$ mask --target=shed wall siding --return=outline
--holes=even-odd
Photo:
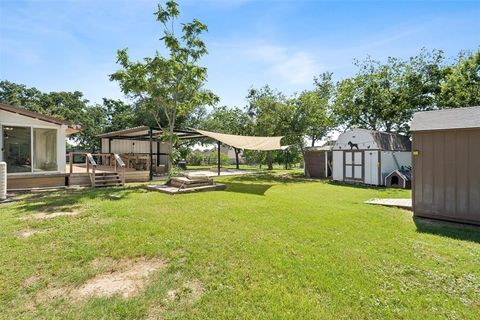
[[[413,186],[414,208],[415,215],[480,224],[480,129],[473,130],[457,130],[422,132],[413,132],[413,150],[419,151],[419,155],[413,157],[414,170],[413,175]]]
[[[305,172],[307,177],[316,178],[326,178],[326,151],[309,151],[305,153]]]

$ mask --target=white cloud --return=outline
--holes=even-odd
[[[314,75],[319,73],[322,68],[311,54],[307,52],[299,50],[294,50],[284,47],[269,45],[259,45],[245,51],[245,54],[251,59],[263,62],[267,64],[267,69],[275,75],[280,77],[291,84],[311,84]]]

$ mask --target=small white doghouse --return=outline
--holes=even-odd
[[[373,185],[385,185],[385,178],[391,173],[396,170],[403,172],[411,169],[411,143],[408,137],[399,134],[382,132],[363,129],[353,129],[340,135],[332,151],[333,157],[333,180],[354,183],[359,183]]]

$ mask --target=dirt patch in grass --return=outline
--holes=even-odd
[[[96,258],[92,260],[89,264],[89,266],[95,269],[101,270],[107,268],[111,268],[114,264],[115,266],[115,261],[113,258],[107,257],[96,257]]]
[[[165,260],[157,259],[147,260],[143,258],[136,260],[124,260],[119,262],[108,272],[100,274],[89,280],[78,288],[72,291],[71,296],[75,299],[81,299],[93,296],[102,297],[107,297],[115,295],[119,295],[125,298],[133,296],[142,291],[147,284],[149,277],[156,271],[166,266]],[[94,264],[101,264],[97,260]]]
[[[65,216],[76,216],[82,213],[78,210],[72,210],[70,211],[62,211],[52,212],[44,211],[33,214],[26,216],[20,218],[20,220],[31,220],[29,219],[36,220],[46,220],[58,217]]]
[[[40,304],[62,299],[66,299],[72,302],[80,302],[91,297],[108,297],[118,295],[124,298],[129,298],[141,292],[148,283],[149,279],[154,272],[166,267],[166,261],[159,259],[148,259],[143,258],[135,259],[126,259],[118,261],[110,258],[97,258],[92,261],[90,266],[100,269],[109,269],[108,271],[100,274],[90,279],[78,288],[49,286],[42,290],[29,301],[26,306],[27,310],[33,310]],[[39,277],[33,276],[25,280],[24,284],[25,288],[39,282]]]
[[[167,293],[167,299],[171,302],[176,302],[188,304],[193,304],[200,299],[204,292],[204,288],[202,283],[198,280],[193,280],[184,284],[182,287],[170,290]]]
[[[290,180],[294,179],[294,178],[291,173],[285,172],[277,172],[275,173],[271,173],[271,175],[282,180]]]
[[[45,232],[45,230],[33,229],[25,229],[21,230],[16,233],[17,237],[22,238],[27,238],[32,236],[36,234],[43,233]]]
[[[161,305],[157,304],[150,307],[150,308],[147,315],[146,320],[161,320],[165,318],[162,316],[165,311],[163,307]]]
[[[23,287],[30,287],[38,283],[41,278],[37,275],[33,275],[23,281]]]
[[[44,290],[43,290],[38,294],[28,301],[26,308],[28,310],[34,310],[38,305],[51,301],[55,300],[59,300],[63,298],[67,298],[69,293],[68,289],[64,288],[52,287],[48,287]]]

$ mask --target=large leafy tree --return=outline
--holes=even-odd
[[[251,133],[252,129],[252,123],[251,119],[245,111],[237,107],[230,108],[226,106],[220,106],[218,107],[214,107],[212,111],[208,115],[204,122],[203,127],[208,130],[230,134],[247,135]]]
[[[210,112],[204,122],[203,127],[207,130],[229,134],[244,135],[249,135],[252,131],[252,121],[245,111],[237,107],[229,108],[226,106],[222,106],[216,107]],[[238,170],[239,156],[241,150],[234,148],[236,158],[237,168]]]
[[[298,128],[295,119],[295,109],[294,105],[290,99],[280,92],[271,88],[267,85],[259,89],[254,88],[250,89],[247,98],[248,103],[247,108],[247,113],[252,122],[252,134],[259,136],[285,136],[282,143],[297,145],[298,141]],[[274,154],[271,150],[266,153],[266,161],[269,170],[273,169],[273,164]],[[258,155],[256,158],[260,158]]]
[[[163,6],[158,4],[158,9],[155,13],[158,22],[162,24],[164,31],[161,39],[168,54],[164,55],[157,51],[153,57],[147,57],[140,61],[131,61],[127,53],[127,49],[119,50],[117,56],[117,61],[123,68],[110,76],[111,80],[118,81],[123,92],[135,98],[146,107],[158,126],[164,130],[164,139],[174,146],[177,141],[174,131],[178,118],[187,116],[202,106],[215,104],[218,99],[214,94],[204,88],[207,78],[207,69],[199,65],[200,59],[208,53],[205,44],[200,37],[202,33],[207,32],[207,26],[195,19],[190,22],[181,24],[180,33],[176,32],[180,12],[176,1],[169,1]]]
[[[323,139],[335,126],[335,119],[333,113],[332,106],[335,90],[335,86],[332,80],[332,73],[326,72],[317,77],[314,78],[315,86],[315,90],[303,91],[295,100],[296,109],[295,112],[295,122],[298,126],[297,132],[300,137],[306,136],[311,142],[311,146],[314,146],[316,141]]]
[[[402,132],[408,134],[409,130],[409,123],[414,112],[438,108],[438,97],[440,90],[440,84],[445,74],[444,58],[442,51],[435,51],[429,52],[423,49],[420,54],[407,60],[390,57],[384,64],[369,58],[362,62],[355,61],[356,66],[360,69],[354,77],[343,80],[338,83],[335,101],[335,109],[339,122],[343,123],[345,127],[359,126],[367,129]]]
[[[475,52],[464,52],[460,53],[455,63],[447,69],[447,73],[440,86],[440,98],[439,105],[443,107],[454,108],[461,107],[476,106],[480,105],[480,49]]]
[[[103,107],[105,111],[106,115],[106,120],[105,131],[108,132],[120,130],[131,127],[139,125],[139,120],[135,111],[135,107],[120,100],[109,99],[107,98],[103,98]]]

